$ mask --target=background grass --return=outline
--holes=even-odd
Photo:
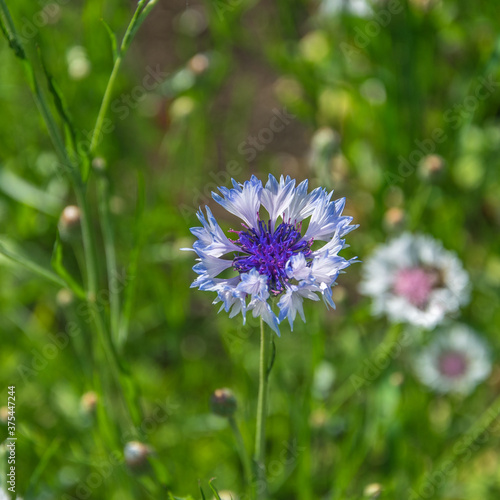
[[[335,188],[335,197],[347,197],[346,211],[361,227],[350,235],[344,256],[365,258],[375,245],[406,229],[431,234],[461,257],[473,284],[472,300],[459,317],[486,337],[497,360],[500,274],[500,138],[499,107],[500,22],[496,1],[379,1],[365,18],[344,10],[328,15],[323,9],[336,2],[223,0],[211,2],[160,1],[144,23],[126,55],[112,92],[108,132],[103,134],[95,152],[106,160],[105,172],[92,170],[86,190],[98,251],[98,304],[107,323],[110,316],[103,237],[110,236],[98,207],[105,189],[109,189],[110,224],[116,244],[117,271],[115,283],[131,325],[120,353],[119,379],[97,349],[98,335],[85,302],[0,256],[1,380],[6,405],[8,384],[17,386],[17,491],[27,499],[92,498],[121,499],[166,498],[166,492],[200,499],[198,480],[208,496],[208,479],[216,477],[215,486],[242,495],[241,467],[228,424],[209,412],[209,396],[217,387],[232,387],[239,400],[238,419],[248,450],[252,450],[258,367],[258,324],[218,315],[210,294],[191,290],[193,255],[178,251],[193,241],[188,229],[196,224],[197,205],[208,203],[225,229],[234,224],[210,199],[210,191],[234,178],[287,174],[316,186]],[[382,499],[412,499],[411,488],[425,498],[481,500],[499,498],[499,428],[496,419],[479,440],[471,433],[500,391],[500,371],[497,361],[490,379],[468,397],[438,397],[424,389],[411,374],[411,355],[431,334],[417,335],[382,369],[370,363],[405,330],[370,316],[370,302],[357,293],[361,264],[354,265],[340,278],[334,294],[338,310],[326,312],[318,303],[306,307],[307,325],[297,322],[293,334],[284,326],[271,379],[267,472],[273,499],[360,499],[371,482],[383,485]],[[33,98],[23,66],[3,38],[0,48],[0,239],[4,246],[49,268],[61,212],[66,205],[77,204],[70,180],[61,167]],[[136,6],[121,0],[55,1],[49,6],[26,0],[7,3],[54,117],[58,115],[42,69],[42,59],[65,99],[81,148],[90,137],[113,64],[111,43],[102,18],[120,40]],[[61,243],[62,264],[82,287],[87,277],[82,241],[76,234]],[[155,451],[146,467],[132,469],[123,463],[123,445],[132,439],[145,442]],[[441,155],[446,165],[439,178],[426,179],[417,163],[430,152]],[[77,80],[70,72],[71,47],[85,48],[89,74]],[[342,140],[330,150],[321,147],[320,127],[331,127]],[[266,129],[277,112],[288,123],[267,142]],[[98,393],[97,412],[86,411],[80,399],[88,390]],[[442,459],[456,458],[452,473],[442,472]],[[365,381],[357,392],[351,380],[354,373]],[[248,143],[261,134],[257,147]]]

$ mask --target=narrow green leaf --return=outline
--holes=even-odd
[[[144,237],[145,231],[143,221],[143,217],[145,201],[145,184],[143,174],[138,171],[137,190],[137,202],[134,227],[133,231],[134,235],[134,245],[131,251],[129,260],[130,264],[127,270],[127,284],[125,288],[122,315],[119,329],[118,342],[118,348],[123,347],[128,335],[128,331],[136,285],[136,278],[138,267],[140,254],[144,241]]]
[[[220,496],[217,490],[213,484],[212,485],[213,481],[217,478],[213,478],[209,480],[209,485],[212,491],[216,497],[217,500],[221,500]]]
[[[23,60],[26,60],[26,55],[23,48],[21,43],[18,39],[15,30],[12,18],[4,0],[0,0],[0,28],[8,42],[10,47],[14,52],[17,57]]]
[[[202,500],[206,500],[206,498],[202,488],[200,484],[199,486],[202,497]]]
[[[57,451],[61,443],[62,438],[56,437],[46,449],[44,453],[32,474],[29,480],[25,495],[29,498],[34,494],[34,490],[43,472],[49,463],[51,458]]]
[[[138,5],[128,29],[122,41],[121,52],[123,52],[127,49],[135,35],[137,31],[158,1],[159,0],[141,0]]]
[[[17,249],[14,251],[7,248],[4,244],[0,242],[0,253],[22,267],[32,272],[61,287],[66,288],[68,285],[64,280],[50,270],[25,256]]]
[[[3,168],[0,171],[0,191],[14,200],[21,203],[34,208],[44,213],[54,217],[58,216],[61,210],[62,204],[62,200],[51,195],[26,181],[11,171]]]
[[[74,126],[63,95],[60,88],[48,69],[39,47],[37,47],[37,50],[41,64],[43,70],[47,81],[48,89],[53,98],[55,107],[63,122],[70,138],[73,151],[76,152],[76,130]]]
[[[61,243],[60,238],[59,232],[57,232],[51,261],[51,265],[59,276],[66,281],[70,288],[79,298],[83,299],[87,298],[85,292],[81,286],[76,282],[64,266],[63,261],[63,248]]]
[[[109,36],[111,43],[112,48],[113,62],[115,62],[119,55],[119,52],[116,37],[114,33],[108,24],[104,19],[100,19],[103,24]]]

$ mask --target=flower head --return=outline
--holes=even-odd
[[[449,330],[442,332],[437,332],[433,342],[415,360],[415,372],[420,381],[437,392],[446,393],[450,392],[468,394],[481,382],[488,376],[491,370],[491,363],[488,349],[484,341],[471,329],[464,325],[459,324],[452,326]]]
[[[430,329],[442,322],[446,314],[455,312],[469,300],[469,278],[458,258],[452,253],[444,249],[441,243],[427,236],[406,233],[386,244],[378,247],[364,265],[363,270],[364,278],[360,287],[363,294],[373,297],[373,309],[375,314],[385,313],[391,321],[408,323]]]
[[[199,275],[192,285],[202,290],[217,292],[215,303],[222,303],[221,307],[232,317],[241,312],[244,319],[247,311],[251,311],[254,317],[260,316],[279,336],[279,323],[286,318],[292,328],[297,312],[305,322],[303,310],[303,299],[319,300],[318,294],[323,297],[326,304],[333,307],[332,288],[340,272],[351,264],[353,259],[347,260],[337,254],[346,244],[341,238],[357,226],[350,225],[352,217],[342,216],[345,199],[331,201],[332,194],[323,189],[318,188],[309,193],[307,180],[296,186],[295,181],[288,176],[279,180],[271,175],[265,186],[254,176],[242,184],[233,181],[233,189],[219,187],[221,194],[212,193],[215,201],[228,211],[242,220],[241,229],[229,231],[231,239],[223,232],[207,206],[206,217],[200,209],[197,215],[202,226],[190,230],[198,238],[192,249],[198,256],[198,263],[192,268]],[[277,297],[278,316],[274,311],[270,301],[273,297]],[[222,272],[231,273],[230,277],[220,277]],[[304,221],[309,218],[309,222],[305,230]]]

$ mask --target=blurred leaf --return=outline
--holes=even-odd
[[[100,20],[103,24],[109,36],[111,43],[112,48],[113,62],[115,62],[119,55],[119,51],[118,49],[116,37],[114,33],[107,22],[103,19]]]
[[[5,194],[14,200],[36,209],[48,215],[55,217],[59,216],[64,201],[52,195],[51,195],[26,181],[11,171],[1,167],[0,172],[0,189]]]
[[[129,262],[129,266],[127,270],[127,284],[124,293],[124,300],[121,321],[119,326],[118,343],[118,348],[122,347],[126,341],[128,335],[128,331],[134,297],[134,293],[136,288],[136,277],[138,268],[140,253],[144,242],[145,226],[143,222],[145,199],[145,185],[143,173],[139,171],[137,174],[137,201],[134,226],[133,230],[134,238],[134,245],[131,251]]]
[[[202,488],[201,489],[201,485],[199,486],[202,497],[202,500],[206,500],[206,498]]]
[[[52,95],[55,107],[60,116],[63,121],[66,130],[70,138],[73,153],[76,153],[76,146],[77,142],[76,137],[76,131],[71,118],[62,92],[51,74],[48,70],[47,66],[39,48],[37,46],[40,62],[46,78],[49,91]]]
[[[25,496],[30,497],[34,494],[34,490],[39,481],[42,474],[46,468],[49,463],[51,458],[57,451],[62,441],[62,437],[56,437],[46,449],[38,464],[36,468],[33,472],[29,480],[28,484],[26,488]]]
[[[85,292],[81,286],[77,283],[69,273],[64,266],[63,261],[62,246],[60,238],[59,231],[57,231],[56,236],[56,243],[55,241],[51,262],[52,266],[57,273],[62,278],[67,282],[71,289],[76,295],[82,299],[86,298]]]
[[[0,253],[11,260],[28,270],[61,287],[67,288],[68,284],[61,278],[50,270],[34,261],[28,257],[24,256],[21,251],[10,242],[8,244],[9,247],[14,247],[13,251],[9,249],[0,241]]]
[[[220,496],[217,490],[213,484],[212,484],[215,479],[216,478],[212,478],[209,482],[209,485],[212,491],[215,495],[217,500],[221,500]]]

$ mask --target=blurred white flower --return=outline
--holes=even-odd
[[[423,384],[440,393],[455,393],[468,394],[491,373],[491,362],[487,345],[472,329],[465,325],[457,324],[444,331],[438,331],[432,343],[417,356],[414,365],[416,375]]]
[[[8,493],[5,489],[1,488],[0,489],[0,500],[12,500],[10,499],[15,497],[10,497],[10,493]],[[15,499],[18,500],[22,500],[22,498],[17,496]]]
[[[455,254],[444,249],[439,241],[427,236],[406,233],[386,244],[379,246],[366,261],[363,267],[363,279],[359,291],[373,298],[373,314],[386,314],[392,322],[404,322],[430,329],[441,323],[447,313],[454,313],[469,300],[469,278],[460,261]]]
[[[238,500],[239,497],[233,492],[228,490],[225,490],[218,492],[218,494],[221,500]],[[214,496],[212,500],[216,500]]]
[[[320,13],[324,15],[336,15],[343,11],[357,17],[366,18],[370,17],[373,13],[372,4],[369,0],[323,0],[320,5]]]
[[[67,50],[66,56],[68,67],[68,72],[70,77],[75,80],[79,80],[87,77],[90,73],[91,69],[91,65],[90,61],[87,56],[87,53],[85,48],[81,46],[74,46]]]

